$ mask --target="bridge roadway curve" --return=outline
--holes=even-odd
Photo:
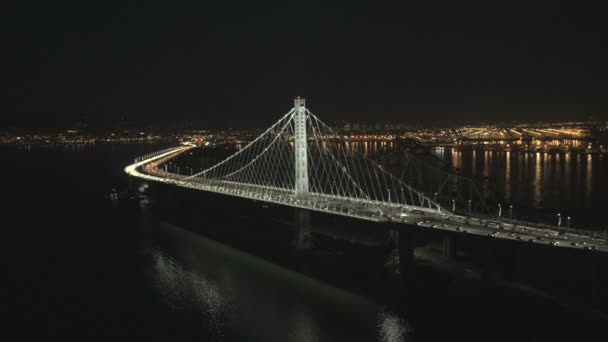
[[[157,153],[144,158],[138,158],[135,163],[126,167],[125,172],[130,175],[142,179],[189,188],[256,200],[371,221],[401,223],[416,226],[422,229],[431,229],[449,232],[485,236],[500,239],[528,241],[529,243],[551,245],[557,247],[591,250],[608,253],[608,240],[595,237],[593,232],[585,231],[566,230],[555,227],[538,227],[532,223],[509,221],[490,220],[453,214],[441,209],[430,208],[377,201],[366,201],[323,194],[312,193],[303,199],[295,198],[292,190],[217,180],[193,180],[186,176],[167,172],[157,169],[159,165],[189,150],[193,146],[180,146]]]

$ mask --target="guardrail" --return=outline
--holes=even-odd
[[[134,159],[134,162],[137,163],[147,159],[152,158],[161,154],[174,150],[178,149],[180,147],[171,147],[169,148],[157,151],[152,152],[138,157]]]
[[[456,211],[455,214],[467,217],[470,219],[480,220],[498,225],[508,224],[517,227],[539,230],[544,230],[548,232],[555,232],[559,234],[564,234],[574,236],[584,236],[608,245],[608,231],[604,230],[589,230],[577,228],[573,228],[566,226],[552,224],[537,222],[520,220],[503,216],[501,217],[491,214],[484,214],[477,212],[473,213],[461,211]]]
[[[580,229],[566,227],[548,224],[516,220],[517,219],[501,218],[495,218],[489,221],[500,223],[505,223],[510,224],[516,226],[529,228],[541,230],[545,230],[555,232],[559,234],[564,234],[574,236],[582,236],[594,239],[594,240],[608,244],[608,231],[595,231]]]

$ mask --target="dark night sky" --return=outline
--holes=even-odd
[[[588,7],[572,1],[569,6],[553,2],[517,6],[512,2],[489,1],[472,4],[456,1],[343,2],[280,2],[264,5],[258,1],[223,1],[199,1],[186,5],[171,1],[122,2],[82,1],[68,4],[48,1],[37,4],[2,5],[0,11],[1,67],[0,123],[4,125],[41,125],[72,121],[83,113],[93,121],[113,121],[124,115],[138,122],[168,122],[188,119],[216,125],[230,125],[242,119],[244,125],[264,126],[289,109],[294,95],[306,96],[310,109],[326,120],[353,118],[375,120],[464,122],[468,120],[543,119],[583,118],[591,114],[604,119],[608,110],[606,99],[608,48],[604,12],[598,7]]]

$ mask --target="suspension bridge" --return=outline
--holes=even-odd
[[[561,226],[561,219],[557,226],[539,225],[534,223],[518,221],[502,217],[501,209],[494,217],[476,215],[470,210],[475,204],[470,192],[466,195],[457,190],[449,190],[450,198],[446,206],[435,196],[429,196],[392,174],[382,166],[353,148],[336,132],[322,121],[307,108],[304,98],[297,97],[294,101],[294,107],[260,135],[233,154],[216,164],[208,167],[199,172],[187,175],[167,171],[162,166],[183,153],[197,147],[193,145],[177,147],[155,152],[136,158],[133,164],[126,167],[125,172],[134,177],[176,186],[271,203],[329,214],[382,223],[399,224],[417,229],[449,232],[453,234],[470,234],[496,239],[515,240],[566,248],[585,249],[608,253],[608,241],[593,232],[570,229]]]

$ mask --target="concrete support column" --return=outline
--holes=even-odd
[[[487,245],[483,246],[482,251],[482,277],[484,280],[493,281],[501,278],[501,271],[499,268],[497,256],[496,245],[489,243]]]
[[[415,246],[414,235],[412,232],[408,232],[402,229],[399,233],[398,240],[399,264],[400,271],[402,279],[407,279],[412,267],[414,259],[414,250]]]
[[[395,249],[398,245],[399,237],[399,233],[397,230],[393,230],[389,229],[388,232],[388,241],[390,245],[390,247],[395,247]]]
[[[295,229],[296,233],[295,244],[296,248],[301,249],[306,249],[310,248],[310,233],[311,229],[310,218],[310,211],[305,209],[295,208]]]
[[[455,254],[454,245],[454,238],[452,235],[448,234],[444,234],[443,237],[443,253],[444,257],[449,258],[453,258]]]

